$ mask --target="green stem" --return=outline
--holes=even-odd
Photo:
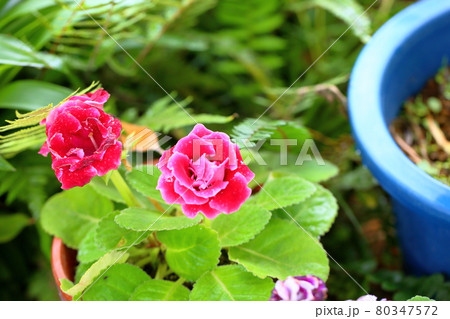
[[[179,286],[183,285],[183,284],[185,281],[185,279],[181,277],[174,283],[179,285],[181,285]]]
[[[165,263],[160,263],[158,266],[156,274],[154,279],[163,279],[165,277],[167,269],[167,264]]]
[[[129,187],[127,183],[124,180],[118,170],[114,170],[111,175],[111,179],[114,185],[125,201],[128,206],[131,207],[141,206]]]
[[[153,256],[148,256],[148,257],[141,259],[138,261],[137,261],[135,265],[141,268],[146,265],[152,262],[153,260]]]

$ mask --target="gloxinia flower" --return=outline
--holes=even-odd
[[[359,297],[356,301],[377,301],[377,296],[371,295],[364,295],[360,297]],[[381,299],[379,300],[381,301],[387,301],[387,299],[385,298]],[[355,300],[348,300],[350,301],[354,301]]]
[[[95,176],[102,176],[120,165],[122,146],[118,139],[121,133],[121,125],[119,120],[103,111],[103,105],[110,96],[104,89],[99,89],[94,92],[78,96],[72,96],[65,102],[50,112],[46,119],[40,123],[46,126],[47,139],[38,153],[46,156],[51,152],[52,162],[52,168],[55,172],[57,179],[62,183],[62,189],[69,189],[76,186],[82,186],[88,183]]]
[[[243,162],[238,146],[231,142],[227,134],[220,132],[213,132],[207,129],[201,124],[197,124],[189,135],[179,140],[175,146],[164,152],[157,165],[162,173],[158,181],[157,189],[161,191],[162,198],[168,203],[181,204],[183,213],[190,218],[194,218],[200,211],[208,218],[214,218],[221,213],[229,214],[238,210],[251,194],[251,189],[246,185],[253,179],[254,174]]]
[[[322,301],[326,299],[327,295],[327,288],[324,282],[319,278],[310,274],[305,276],[287,277],[285,281],[278,280],[275,285],[270,301]]]

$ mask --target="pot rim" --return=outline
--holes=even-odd
[[[72,296],[68,295],[61,290],[60,285],[60,279],[66,279],[72,281],[74,280],[74,268],[76,260],[75,261],[76,251],[69,249],[63,242],[60,238],[54,237],[52,242],[51,255],[51,265],[52,271],[56,286],[58,290],[59,295],[62,301],[72,301]]]
[[[383,112],[381,94],[386,70],[400,48],[406,44],[420,30],[432,21],[446,16],[450,17],[450,1],[422,0],[406,8],[392,18],[378,30],[360,54],[351,74],[348,94],[349,98],[349,113],[353,134],[364,163],[374,175],[386,191],[395,199],[408,207],[413,207],[412,211],[425,211],[450,221],[450,187],[430,176],[412,162],[403,152],[396,143],[391,135]]]

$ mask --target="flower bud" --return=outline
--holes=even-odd
[[[326,299],[327,295],[327,288],[324,282],[319,278],[310,274],[305,276],[287,277],[285,281],[278,280],[275,285],[270,301],[322,301]]]

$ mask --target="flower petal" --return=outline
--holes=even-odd
[[[174,181],[173,177],[166,177],[162,175],[161,175],[158,181],[158,183],[156,189],[160,190],[162,198],[168,203],[171,204],[175,203],[178,204],[184,204],[184,201],[181,196],[174,191]]]
[[[206,203],[210,200],[209,199],[200,197],[195,194],[194,191],[189,188],[182,185],[179,181],[180,180],[175,180],[174,184],[174,188],[175,192],[181,196],[186,204],[190,204],[201,205]]]
[[[238,173],[229,181],[228,186],[223,190],[216,195],[210,202],[211,207],[221,211],[227,214],[237,211],[240,207],[248,198],[251,194],[251,189],[247,186],[247,182],[245,178],[242,174]]]
[[[188,204],[182,205],[182,210],[185,215],[190,218],[195,218],[199,212],[202,212],[207,218],[212,219],[214,218],[221,213],[220,211],[213,208],[207,203],[205,204],[201,205],[190,205]]]

